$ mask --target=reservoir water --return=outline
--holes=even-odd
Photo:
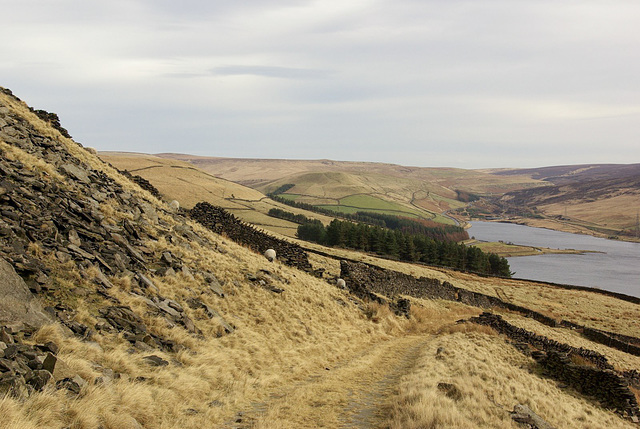
[[[600,253],[570,254],[550,254],[507,258],[512,271],[516,271],[513,277],[565,284],[593,287],[640,297],[640,244],[611,240],[584,235],[568,233],[507,223],[485,222],[472,222],[472,227],[468,230],[469,236],[482,241],[502,241],[515,244],[556,249],[574,249],[595,251]]]

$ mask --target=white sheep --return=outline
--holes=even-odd
[[[273,262],[276,258],[276,251],[273,249],[268,249],[264,252],[264,256],[270,261]]]

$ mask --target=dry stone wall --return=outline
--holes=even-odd
[[[380,294],[390,297],[394,297],[398,295],[407,295],[421,298],[442,299],[461,302],[465,304],[482,308],[503,308],[523,314],[549,326],[556,326],[555,320],[538,312],[507,302],[495,297],[457,287],[448,282],[442,282],[437,279],[422,277],[418,278],[402,273],[362,263],[356,263],[342,260],[341,265],[341,276],[346,282],[348,288],[359,297],[371,299],[371,295]]]
[[[640,412],[635,395],[629,388],[629,381],[634,379],[637,373],[626,374],[616,372],[604,355],[592,350],[570,346],[512,325],[504,320],[500,315],[484,312],[480,316],[471,318],[470,322],[491,327],[514,342],[518,349],[529,354],[536,359],[548,375],[569,385],[583,394],[596,397],[606,407],[611,408],[632,419],[636,419],[640,416]],[[572,362],[572,356],[577,356],[589,363],[589,366]]]
[[[513,325],[504,320],[501,316],[488,312],[484,312],[480,316],[469,319],[473,323],[490,326],[500,333],[507,336],[516,343],[525,343],[531,345],[536,349],[548,352],[554,351],[556,352],[579,356],[599,368],[611,370],[614,369],[605,356],[595,351],[583,348],[576,348],[571,346],[534,333]]]
[[[214,232],[225,235],[231,239],[261,254],[268,249],[275,249],[278,260],[290,266],[309,272],[313,272],[313,268],[308,259],[307,253],[299,246],[293,243],[273,237],[238,219],[232,214],[220,207],[214,206],[206,202],[199,202],[189,212],[189,216]]]

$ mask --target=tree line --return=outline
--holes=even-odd
[[[328,246],[335,246],[370,252],[402,261],[413,262],[421,262],[433,265],[445,266],[478,273],[508,277],[512,275],[508,261],[504,258],[492,253],[486,253],[477,247],[469,246],[451,241],[437,240],[427,236],[405,233],[399,230],[394,231],[384,228],[334,219],[328,226],[324,226],[320,221],[315,220],[299,225],[297,233],[298,238]]]
[[[464,228],[454,225],[447,225],[432,221],[421,219],[413,219],[405,217],[363,211],[359,211],[353,214],[348,214],[342,213],[305,203],[300,203],[283,198],[276,195],[270,194],[270,198],[294,207],[299,208],[337,218],[341,218],[351,221],[394,230],[398,230],[408,234],[423,235],[439,240],[450,241],[461,241],[469,239],[469,235]],[[300,224],[307,223],[311,221],[303,215],[296,215],[281,209],[273,208],[267,213],[271,216],[291,221]]]

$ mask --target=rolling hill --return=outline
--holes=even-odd
[[[282,197],[347,213],[358,211],[373,211],[432,220],[444,223],[456,223],[447,212],[465,206],[469,195],[501,195],[510,190],[548,185],[546,183],[526,176],[510,175],[495,175],[480,171],[449,168],[433,168],[409,167],[392,164],[319,160],[312,161],[296,160],[242,159],[204,157],[176,154],[157,154],[161,157],[186,161],[215,176],[246,185],[266,193],[273,192],[283,185],[294,184]]]
[[[538,180],[542,180],[553,185],[534,189],[511,191],[494,200],[497,206],[493,212],[502,215],[514,215],[529,212],[528,218],[534,217],[539,219],[523,219],[524,223],[555,228],[630,239],[637,238],[639,233],[637,219],[640,208],[640,164],[617,165],[613,164],[548,167],[544,168],[500,171],[495,174],[508,176],[513,174],[519,177],[524,174]]]
[[[190,210],[177,211],[166,201],[159,200],[58,130],[47,115],[39,115],[5,89],[0,87],[0,383],[0,428],[187,428],[444,427],[523,427],[515,420],[539,419],[561,428],[607,427],[634,428],[640,411],[637,404],[640,314],[639,300],[600,291],[558,287],[519,280],[480,277],[465,273],[385,260],[340,249],[319,248],[313,255],[266,235],[248,225],[226,224],[226,216],[195,217]],[[179,164],[163,164],[151,158],[136,164],[154,166],[138,172],[165,171],[163,187],[186,202],[196,187],[211,198],[230,203],[219,182]],[[253,240],[253,245],[277,242],[314,267],[313,272],[290,265],[284,257],[269,262],[258,248],[231,240],[239,231]],[[338,287],[337,276],[347,279],[344,287]]]
[[[295,237],[298,225],[292,222],[267,216],[268,211],[273,208],[283,209],[328,223],[332,219],[325,216],[290,207],[272,200],[259,191],[215,176],[200,169],[186,162],[144,154],[132,153],[100,152],[100,158],[121,170],[125,170],[133,174],[138,175],[151,182],[167,200],[177,200],[184,208],[191,208],[200,201],[205,201],[224,208],[241,219],[268,230],[291,237]]]

